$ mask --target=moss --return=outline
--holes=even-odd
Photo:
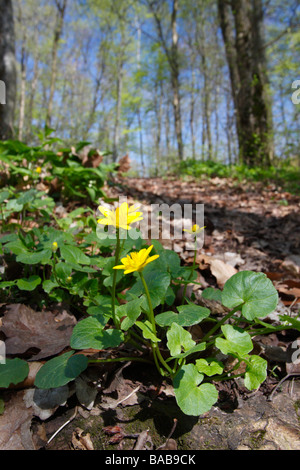
[[[296,414],[300,423],[300,400],[296,400],[294,403],[294,407],[296,412]]]
[[[266,434],[266,431],[264,430],[258,430],[250,433],[249,442],[248,444],[249,446],[252,450],[256,450],[260,448],[262,446],[265,434]]]

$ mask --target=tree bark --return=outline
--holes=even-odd
[[[16,94],[16,74],[15,51],[14,17],[13,12],[12,0],[1,0],[0,5],[0,79],[2,83],[5,94],[5,104],[0,104],[0,140],[6,140],[12,137],[14,132],[13,131],[14,117]]]
[[[272,134],[272,124],[271,109],[267,94],[266,60],[264,54],[262,31],[263,19],[262,0],[232,0],[228,2],[218,0],[220,21],[230,75],[233,100],[236,114],[236,124],[238,139],[240,160],[249,166],[260,165],[269,165],[273,157]]]
[[[59,44],[63,29],[64,19],[66,9],[67,5],[67,0],[63,0],[60,4],[59,0],[55,0],[56,5],[57,9],[56,23],[53,41],[52,52],[51,78],[50,85],[50,92],[48,101],[48,105],[46,117],[46,124],[49,128],[51,125],[51,118],[52,114],[55,89],[57,74],[57,57]]]
[[[169,64],[171,75],[171,84],[173,95],[173,103],[174,117],[175,131],[177,143],[178,155],[179,161],[182,161],[184,157],[184,150],[182,134],[181,100],[180,93],[180,82],[179,75],[180,69],[179,64],[178,41],[177,23],[178,5],[178,0],[173,0],[172,4],[171,19],[171,26],[172,40],[171,45],[168,45],[163,29],[162,22],[157,10],[157,5],[155,8],[155,2],[148,1],[149,9],[151,10],[155,20],[160,42],[165,53]]]
[[[124,63],[123,65],[123,60],[121,57],[118,69],[117,84],[116,82],[117,90],[116,110],[115,119],[113,137],[113,150],[112,154],[113,162],[116,162],[118,158],[118,150],[120,135],[120,122],[121,114],[122,100],[123,78],[123,73],[124,73],[123,69]]]
[[[171,80],[173,92],[173,102],[175,125],[175,129],[177,141],[178,153],[179,160],[182,161],[184,156],[183,153],[182,125],[181,114],[180,88],[179,73],[178,41],[177,24],[178,4],[178,0],[173,0],[172,14],[171,17],[172,36],[171,59]]]

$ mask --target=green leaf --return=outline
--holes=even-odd
[[[40,277],[36,275],[33,275],[28,278],[26,278],[18,279],[16,284],[20,290],[31,291],[32,291],[41,283],[41,279]]]
[[[182,353],[182,347],[185,352],[189,350],[194,347],[196,343],[192,339],[191,334],[179,325],[177,323],[173,323],[167,333],[167,340],[168,338],[167,347],[169,348],[171,356],[173,357]]]
[[[201,373],[203,373],[208,376],[212,376],[214,375],[221,374],[223,371],[223,366],[220,362],[213,360],[209,363],[206,359],[197,359],[195,363],[197,370]]]
[[[217,289],[209,287],[209,288],[204,289],[202,293],[202,297],[209,300],[214,300],[222,303],[222,291],[219,289]]]
[[[144,278],[146,282],[149,292],[153,308],[157,307],[165,296],[168,288],[170,284],[170,275],[164,272],[153,270],[147,273],[144,273]],[[147,311],[149,310],[148,303],[146,298],[144,294],[144,288],[141,280],[139,279],[127,293],[127,298],[130,299],[131,295],[138,296],[143,295],[143,300],[142,307]]]
[[[114,329],[103,329],[107,322],[107,318],[104,316],[98,316],[100,315],[87,318],[80,321],[76,324],[73,330],[70,342],[71,347],[75,349],[86,349],[90,348],[95,349],[102,349],[118,347],[124,339],[124,335],[120,330]]]
[[[26,264],[32,265],[41,263],[42,264],[50,263],[49,262],[52,252],[48,249],[40,251],[36,252],[30,252],[22,253],[17,256],[16,261]]]
[[[13,254],[18,255],[26,253],[28,253],[27,247],[24,244],[20,239],[16,239],[18,240],[14,240],[5,244],[4,248],[7,250],[11,251]]]
[[[204,351],[206,348],[206,343],[203,342],[203,343],[196,344],[196,345],[186,351],[179,354],[174,355],[166,360],[166,362],[169,362],[174,359],[181,359],[193,354],[197,352]]]
[[[74,246],[65,245],[60,248],[61,256],[64,259],[68,262],[77,264],[88,265],[90,264],[90,258],[84,254],[82,250],[79,248],[75,246]]]
[[[59,287],[59,285],[56,281],[49,279],[50,280],[45,280],[42,285],[44,291],[49,294],[54,288]]]
[[[141,304],[143,299],[138,298],[117,307],[116,308],[116,315],[117,315],[119,319],[123,319],[121,323],[121,328],[123,331],[127,331],[131,326],[133,326],[139,316],[140,316],[141,312]]]
[[[17,281],[2,281],[4,282],[0,282],[0,288],[4,288],[11,287],[11,286],[16,284]]]
[[[66,282],[67,278],[71,275],[73,269],[71,265],[67,263],[63,262],[58,262],[55,266],[55,272],[58,278],[65,282]]]
[[[182,326],[192,326],[201,322],[205,318],[209,317],[210,313],[209,309],[193,304],[190,304],[177,307],[179,314],[169,311],[156,315],[155,320],[158,325],[162,327],[169,326],[174,322]]]
[[[143,336],[146,340],[147,339],[151,340],[153,342],[157,342],[155,343],[162,341],[153,333],[151,324],[147,319],[145,322],[137,321],[134,323],[142,330]]]
[[[10,195],[9,191],[3,190],[0,193],[0,204],[2,204]]]
[[[250,271],[242,271],[235,274],[225,283],[222,294],[222,301],[223,305],[229,308],[234,308],[242,304],[242,313],[245,318],[249,320],[253,320],[258,317],[264,317],[270,313],[276,308],[278,301],[278,293],[270,279],[263,273],[258,273]]]
[[[217,337],[215,343],[216,347],[220,349],[222,353],[226,355],[229,354],[236,355],[240,357],[243,357],[253,349],[253,344],[250,335],[245,331],[239,328],[228,325],[224,325],[220,327],[226,339],[221,338]]]
[[[244,382],[245,386],[248,390],[253,390],[258,388],[260,384],[266,380],[267,374],[267,361],[259,356],[255,355],[250,355],[247,363]]]
[[[18,358],[12,359],[6,359],[6,364],[0,364],[0,387],[6,388],[10,386],[10,384],[17,384],[23,381],[28,375],[29,371],[29,367],[27,362]]]
[[[194,364],[188,364],[183,366],[174,378],[173,383],[176,400],[178,405],[185,414],[194,416],[198,416],[210,410],[213,405],[215,404],[218,399],[218,393],[214,385],[206,383],[199,386],[205,376],[201,375]]]
[[[52,359],[45,363],[38,371],[35,380],[35,384],[38,388],[45,389],[61,387],[73,380],[83,372],[88,367],[88,358],[81,354],[73,355],[74,351],[68,351],[68,352]]]

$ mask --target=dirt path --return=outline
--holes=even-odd
[[[282,191],[273,185],[249,184],[242,185],[230,180],[217,178],[205,179],[200,181],[156,178],[152,179],[132,179],[120,179],[117,194],[137,200],[147,207],[152,204],[200,204],[204,204],[205,241],[198,260],[204,287],[211,284],[222,285],[226,279],[233,271],[228,266],[238,270],[264,271],[278,287],[283,303],[288,306],[297,304],[300,299],[300,198]],[[182,242],[174,239],[172,245],[165,243],[168,247],[178,250],[183,260],[190,262],[190,253],[185,252]],[[213,276],[211,268],[211,259],[222,260]]]

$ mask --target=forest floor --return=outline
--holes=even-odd
[[[291,344],[300,334],[292,331],[288,334],[273,334],[263,338],[258,338],[257,347],[268,359],[272,372],[257,392],[248,392],[238,380],[219,385],[219,400],[212,410],[199,418],[184,416],[175,405],[172,389],[168,383],[160,381],[152,369],[130,364],[115,367],[112,381],[107,385],[97,384],[98,392],[94,392],[91,406],[81,406],[75,401],[73,387],[68,387],[62,400],[62,406],[57,406],[45,416],[40,412],[32,412],[31,390],[8,391],[10,398],[6,412],[11,422],[15,418],[15,446],[22,448],[69,449],[153,449],[186,450],[235,449],[300,450],[300,384],[298,378],[300,374],[300,366],[291,364],[288,353]],[[204,244],[197,257],[199,285],[192,288],[197,299],[200,291],[208,286],[222,288],[227,279],[240,270],[262,271],[271,279],[279,294],[279,304],[270,321],[279,314],[299,312],[300,303],[300,197],[285,192],[272,184],[243,183],[238,185],[234,180],[215,178],[198,180],[173,178],[163,179],[118,178],[107,190],[110,197],[126,196],[129,202],[139,202],[143,208],[151,209],[151,204],[204,204],[204,217],[205,231]],[[190,264],[192,260],[191,252],[186,250],[185,240],[162,240],[161,244],[180,253],[183,263]],[[98,380],[99,368],[90,368],[85,377],[90,385]],[[59,430],[58,434],[49,443],[49,438]]]

